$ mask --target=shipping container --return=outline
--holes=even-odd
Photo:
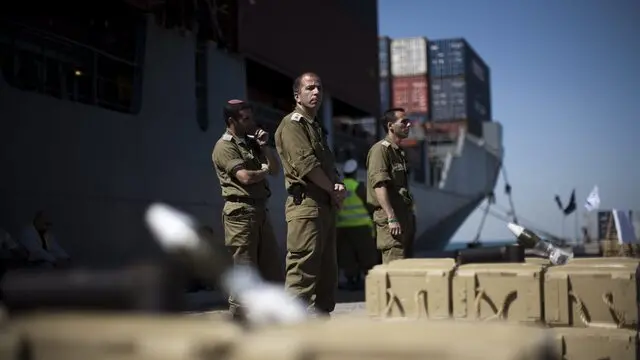
[[[380,109],[382,113],[390,108],[392,103],[391,98],[391,83],[389,78],[380,78]]]
[[[427,113],[429,108],[428,93],[428,80],[426,75],[418,75],[416,76],[393,77],[392,80],[393,107],[399,107],[404,108],[407,113]]]
[[[391,72],[392,76],[405,76],[422,75],[427,74],[429,66],[428,65],[427,50],[428,43],[426,38],[422,37],[410,37],[412,38],[392,39],[390,52],[391,56]]]
[[[389,76],[391,66],[390,59],[390,47],[391,41],[389,37],[379,37],[379,74],[380,78],[388,78]]]
[[[457,121],[450,121],[446,122],[442,121],[437,122],[431,121],[424,124],[424,129],[425,137],[435,137],[443,135],[456,138],[459,134],[461,129],[465,129],[465,131],[475,136],[482,137],[483,123],[478,121],[459,120]]]
[[[429,56],[429,72],[432,77],[447,77],[464,75],[468,77],[472,77],[477,80],[484,83],[490,83],[490,69],[483,60],[464,38],[457,38],[453,39],[433,40],[429,42],[428,58]]]
[[[469,82],[463,77],[433,78],[429,78],[430,94],[430,104],[431,120],[436,121],[443,121],[462,120],[466,119],[480,121],[491,121],[489,88],[475,81]]]
[[[405,115],[408,119],[412,120],[412,123],[416,123],[421,124],[422,127],[428,120],[428,114],[426,113],[409,113]]]

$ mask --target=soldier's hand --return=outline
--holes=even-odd
[[[340,208],[342,207],[342,204],[347,195],[346,189],[345,188],[343,184],[334,184],[334,191],[332,195],[333,200],[336,204],[337,207]]]
[[[265,146],[268,142],[269,138],[269,134],[265,131],[261,129],[258,129],[254,135],[255,139],[260,146]]]
[[[393,218],[389,218],[387,222],[388,222],[388,226],[390,234],[393,236],[398,236],[402,234],[402,231],[401,226],[397,219]]]
[[[342,208],[342,204],[344,199],[340,196],[338,192],[334,190],[331,194],[331,200],[333,204],[337,209],[341,209]]]

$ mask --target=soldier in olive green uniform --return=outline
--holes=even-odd
[[[409,189],[409,174],[405,152],[399,145],[400,141],[408,136],[411,123],[405,116],[404,110],[400,108],[395,108],[386,111],[382,119],[383,125],[387,132],[387,136],[372,146],[367,157],[367,176],[368,180],[367,193],[367,201],[374,209],[374,220],[377,232],[376,241],[377,247],[381,250],[383,263],[388,263],[393,260],[412,257],[415,226],[413,212],[413,201]]]
[[[282,282],[284,277],[282,262],[279,257],[278,245],[270,222],[267,201],[271,193],[265,176],[278,174],[279,167],[275,152],[267,146],[268,133],[256,127],[251,108],[248,104],[239,100],[231,100],[226,105],[223,112],[228,129],[217,142],[213,150],[212,159],[221,187],[222,195],[225,200],[222,216],[225,232],[225,244],[229,249],[236,264],[250,264],[256,266],[265,279],[272,282]],[[231,295],[229,299],[230,309],[233,316],[242,318],[242,312],[238,304]]]
[[[275,134],[276,147],[284,170],[286,188],[290,196],[286,199],[285,212],[288,226],[285,286],[287,290],[306,304],[311,314],[328,314],[334,310],[338,276],[338,270],[336,256],[336,213],[345,195],[344,185],[340,183],[333,154],[327,143],[326,135],[316,115],[322,101],[322,91],[320,79],[316,74],[306,73],[294,80],[294,97],[297,104],[295,110],[283,118]]]

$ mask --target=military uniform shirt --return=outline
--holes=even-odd
[[[296,110],[284,117],[277,129],[275,136],[276,147],[281,160],[285,178],[285,186],[288,190],[293,184],[299,184],[312,191],[319,190],[318,186],[307,181],[305,177],[313,168],[320,167],[332,182],[337,183],[338,179],[334,156],[327,142],[326,137],[318,121],[305,114],[302,109],[296,108]]]
[[[255,140],[246,138],[242,139],[236,137],[226,132],[215,144],[212,155],[212,159],[221,187],[223,197],[235,196],[242,197],[248,197],[257,200],[266,200],[270,195],[270,191],[268,183],[266,179],[256,183],[247,185],[241,184],[235,176],[235,172],[240,169],[253,170],[261,170],[262,163],[266,163],[266,159],[260,150]]]
[[[409,191],[409,170],[407,164],[407,159],[404,151],[387,137],[373,145],[368,154],[367,159],[367,202],[374,208],[379,208],[380,206],[374,189],[379,183],[384,182],[387,189],[390,202],[394,210],[398,211],[412,206],[412,200]]]

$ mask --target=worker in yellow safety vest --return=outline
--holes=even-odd
[[[346,284],[339,286],[350,290],[361,290],[364,285],[362,274],[367,272],[371,268],[378,263],[378,255],[373,234],[374,228],[370,210],[366,204],[366,186],[356,180],[358,164],[356,160],[350,159],[344,163],[343,170],[344,178],[343,182],[347,191],[347,195],[337,216],[337,250],[338,264],[347,280]]]

